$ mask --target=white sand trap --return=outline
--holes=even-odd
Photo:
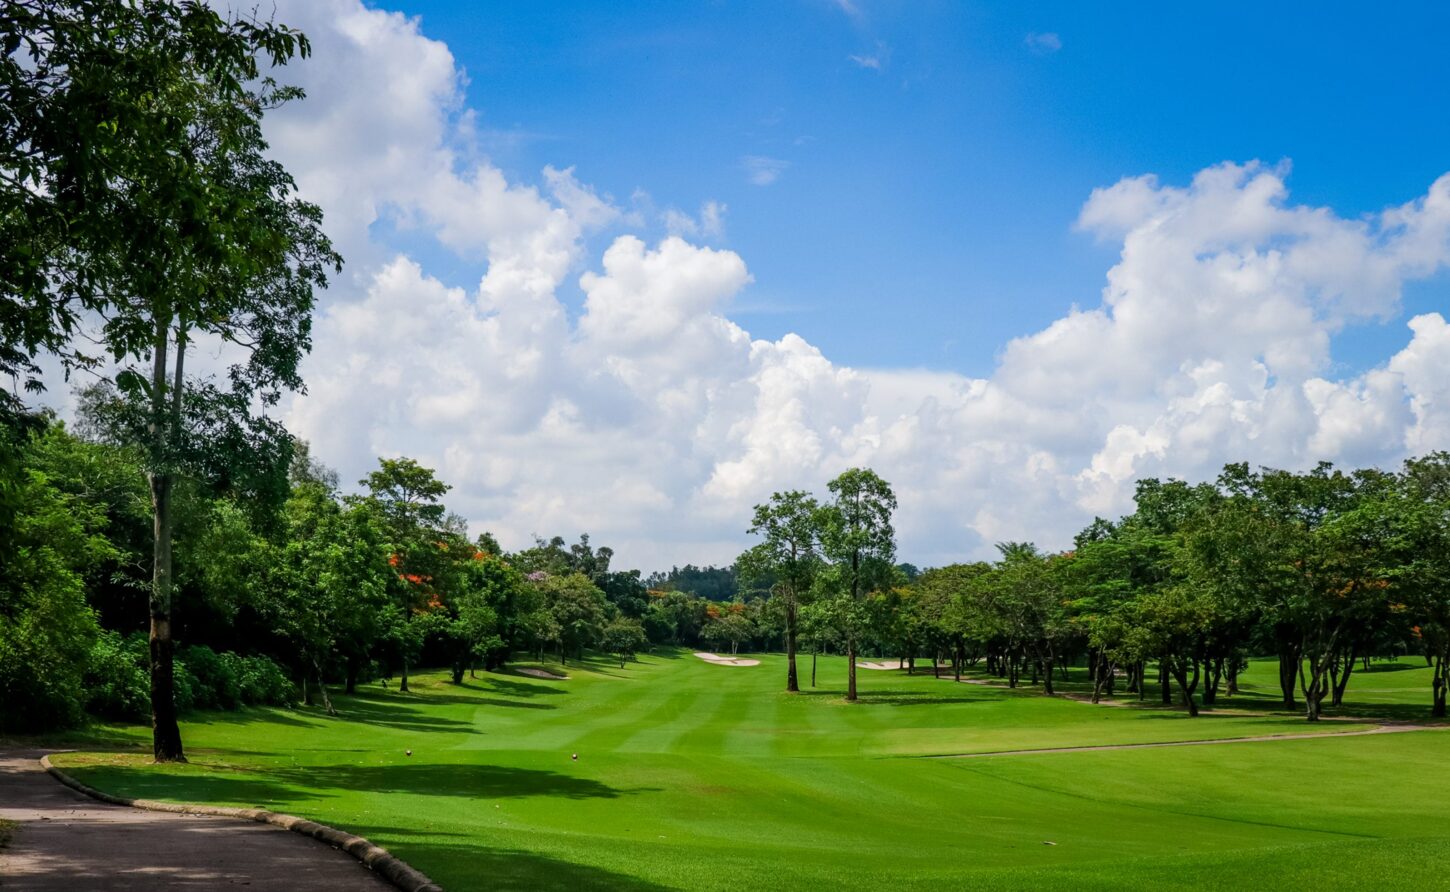
[[[737,666],[755,666],[760,664],[760,660],[717,655],[712,653],[700,652],[695,652],[694,656],[714,665]]]
[[[903,668],[895,663],[891,663],[867,661],[863,661],[857,660],[857,667],[872,670],[882,671],[891,670],[895,670]]]
[[[570,677],[566,675],[558,675],[543,669],[533,668],[517,668],[519,673],[533,677],[550,680],[566,680]]]

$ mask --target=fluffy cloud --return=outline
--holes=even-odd
[[[1450,258],[1450,177],[1439,180],[1418,200],[1362,220],[1291,203],[1281,167],[1216,165],[1181,187],[1136,177],[1093,192],[1076,223],[1082,231],[1122,247],[1096,308],[1076,311],[1007,345],[989,379],[922,370],[851,369],[834,363],[800,335],[758,341],[728,317],[729,301],[752,281],[744,258],[686,240],[718,234],[723,207],[664,217],[666,235],[646,238],[623,230],[643,224],[564,170],[545,170],[537,185],[515,182],[470,149],[473,120],[461,101],[463,76],[445,46],[422,36],[415,21],[345,0],[294,0],[278,12],[313,37],[315,57],[287,74],[307,87],[310,99],[271,120],[268,135],[353,262],[320,311],[306,375],[310,392],[292,403],[286,421],[351,481],[381,455],[409,454],[433,466],[455,487],[449,505],[517,547],[531,534],[590,532],[639,566],[729,560],[740,548],[749,507],[782,486],[816,488],[845,467],[868,463],[897,485],[904,558],[931,563],[984,554],[995,539],[1030,539],[1059,547],[1093,515],[1127,508],[1134,478],[1145,475],[1210,476],[1228,459],[1302,468],[1319,459],[1392,463],[1409,452],[1450,446],[1450,325],[1438,313],[1413,318],[1408,345],[1379,368],[1346,380],[1329,378],[1331,337],[1346,326],[1395,316],[1403,282],[1435,273]],[[476,287],[449,288],[414,259],[392,251],[379,222],[425,234],[446,249],[488,264]],[[768,185],[785,163],[756,157],[742,162],[753,181]],[[577,281],[584,305],[572,319],[558,292]]]

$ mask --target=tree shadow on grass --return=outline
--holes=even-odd
[[[924,706],[954,704],[980,703],[987,702],[988,698],[965,696],[936,697],[922,698],[903,693],[894,693],[885,695],[873,694],[865,695],[857,702],[868,705],[877,704],[895,706]]]
[[[594,780],[546,770],[482,764],[453,764],[414,763],[410,764],[351,766],[309,766],[276,770],[275,775],[294,784],[351,790],[488,799],[519,798],[541,796],[571,799],[609,799],[640,792],[654,792],[655,788],[620,789]]]
[[[408,702],[379,698],[375,695],[354,695],[345,699],[339,698],[337,705],[340,719],[362,722],[368,724],[409,730],[459,732],[473,730],[473,725],[468,722],[429,714],[422,709],[423,704],[415,706]]]
[[[542,695],[558,695],[566,693],[565,689],[551,684],[545,679],[530,681],[520,680],[528,676],[510,676],[506,677],[491,675],[484,679],[479,679],[486,682],[487,686],[465,683],[460,687],[473,690],[484,690],[515,697],[530,697]]]
[[[484,888],[501,892],[576,892],[583,890],[607,889],[622,892],[666,892],[673,888],[622,873],[552,857],[535,852],[470,844],[462,834],[421,833],[374,827],[356,827],[351,829],[375,841],[385,839],[389,850],[419,869],[446,889],[467,889]]]
[[[155,770],[153,766],[147,764],[134,766],[68,766],[66,771],[80,781],[110,793],[131,798],[169,800],[193,803],[234,804],[243,807],[273,808],[277,802],[310,801],[319,799],[320,795],[271,779],[261,771],[251,772],[223,769],[224,773],[177,773]],[[195,768],[212,768],[203,762],[196,762]]]
[[[1366,670],[1362,667],[1356,668],[1355,674],[1365,673],[1370,674],[1386,673],[1410,670],[1426,670],[1432,667],[1412,662],[1395,661],[1382,663],[1372,663],[1370,668]]]
[[[655,792],[656,788],[619,789],[595,780],[546,770],[492,765],[418,763],[390,765],[339,765],[249,769],[196,762],[181,771],[159,771],[148,765],[124,766],[76,766],[66,768],[79,779],[98,788],[127,797],[288,809],[275,803],[319,800],[333,790],[472,798],[481,800],[544,797],[568,799],[611,799],[642,792]]]
[[[531,702],[527,700],[503,699],[483,695],[441,694],[429,693],[420,697],[420,705],[496,706],[497,707],[542,710],[550,710],[558,708],[551,703]]]
[[[654,649],[643,653],[642,656],[649,656],[657,659],[672,660],[682,659],[693,655],[693,651],[687,648],[673,646],[657,645]]]
[[[310,724],[288,710],[280,707],[245,707],[240,709],[228,711],[218,710],[196,711],[184,714],[182,718],[182,724],[223,725],[239,725],[253,723],[260,723],[284,725],[294,727],[308,727]]]
[[[859,698],[854,705],[861,706],[881,705],[888,706],[921,706],[991,702],[994,698],[989,695],[979,695],[967,694],[944,696],[930,692],[892,689],[883,691],[864,690],[859,692]],[[839,700],[844,702],[845,689],[808,689],[801,690],[800,695],[812,699]]]

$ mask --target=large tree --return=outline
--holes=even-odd
[[[1,100],[20,187],[44,193],[38,202],[18,199],[14,181],[1,211],[6,229],[32,257],[11,286],[4,329],[7,343],[55,348],[70,366],[83,366],[113,382],[115,395],[104,415],[122,438],[139,445],[152,495],[153,539],[150,648],[154,756],[159,761],[184,760],[174,701],[172,615],[172,496],[179,476],[190,476],[249,495],[282,491],[291,438],[264,412],[286,391],[302,388],[297,366],[308,348],[314,291],[341,262],[320,229],[320,210],[296,198],[295,183],[281,165],[267,157],[260,123],[265,112],[302,94],[262,76],[259,56],[274,66],[309,48],[301,36],[283,27],[223,17],[201,3],[160,1],[134,4],[40,1],[7,5],[0,32],[10,54],[21,48],[29,60],[7,59]],[[200,342],[232,360],[221,379],[188,376],[185,357]],[[83,328],[100,356],[77,350],[64,336]],[[37,333],[60,333],[48,342]]]
[[[894,577],[895,541],[891,518],[897,503],[890,485],[870,469],[856,468],[844,472],[827,485],[833,499],[817,512],[822,552],[832,564],[831,572],[825,579],[834,596],[835,610],[846,646],[848,661],[848,683],[846,700],[857,700],[857,656],[860,642],[870,621],[863,603],[866,596]]]
[[[396,643],[401,665],[400,691],[408,691],[408,669],[421,638],[411,626],[414,614],[425,608],[435,593],[435,583],[447,572],[448,552],[439,545],[444,538],[447,510],[441,500],[451,487],[436,478],[434,471],[408,457],[381,460],[379,468],[359,481],[369,492],[368,499],[376,506],[388,532],[392,554],[390,560],[396,572],[389,583],[396,607],[390,638]]]
[[[736,564],[737,574],[750,582],[769,582],[772,595],[778,600],[785,623],[785,643],[787,659],[787,692],[800,691],[797,666],[798,615],[801,604],[811,590],[815,578],[820,568],[819,533],[820,506],[814,498],[801,490],[773,494],[769,502],[756,506],[749,532],[762,537],[762,541],[743,554]]]

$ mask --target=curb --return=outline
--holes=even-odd
[[[42,768],[60,783],[84,795],[110,804],[162,812],[235,818],[270,824],[319,840],[345,852],[404,892],[443,892],[442,888],[418,870],[365,838],[295,816],[259,809],[185,804],[119,797],[96,789],[73,778],[52,764],[48,755],[39,760]]]

